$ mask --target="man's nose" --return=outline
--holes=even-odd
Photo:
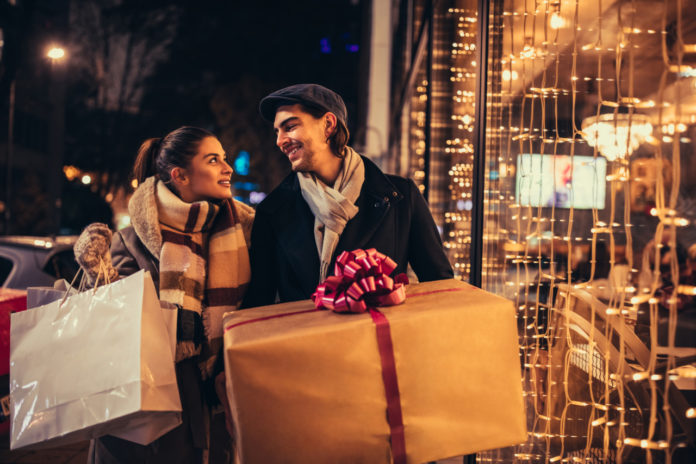
[[[283,144],[287,138],[287,135],[280,131],[277,133],[276,144],[278,147],[282,147]]]

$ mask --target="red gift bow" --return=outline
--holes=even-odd
[[[329,277],[319,285],[313,294],[312,299],[317,309],[329,309],[339,313],[363,313],[369,308],[380,306],[388,306],[400,304],[405,300],[405,286],[408,282],[408,277],[403,273],[398,275],[393,279],[389,276],[397,266],[394,260],[372,248],[367,250],[357,249],[350,252],[344,251],[337,258],[334,269],[334,275]]]

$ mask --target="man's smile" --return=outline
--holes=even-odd
[[[283,152],[290,158],[294,158],[294,157],[302,147],[302,143],[290,143],[283,147]]]

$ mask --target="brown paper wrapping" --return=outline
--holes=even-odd
[[[224,340],[228,395],[233,412],[239,453],[243,463],[391,463],[385,394],[374,324],[368,314],[338,314],[328,311],[311,311],[314,307],[310,300],[269,306],[226,314]],[[390,322],[404,422],[407,459],[409,463],[418,463],[521,443],[526,440],[526,431],[515,315],[510,301],[453,279],[408,285],[406,302],[397,306],[379,308]],[[310,312],[273,318],[298,311]],[[270,317],[263,321],[244,322]]]

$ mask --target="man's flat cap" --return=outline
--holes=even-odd
[[[274,121],[277,109],[281,106],[288,105],[301,104],[335,114],[338,119],[345,125],[347,120],[347,112],[345,104],[343,100],[338,94],[327,88],[317,84],[296,84],[276,91],[263,98],[260,103],[259,108],[261,114],[264,119],[270,122]]]

